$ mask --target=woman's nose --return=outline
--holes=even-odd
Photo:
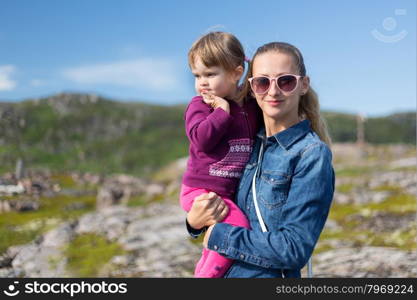
[[[276,80],[272,80],[270,84],[271,84],[269,89],[268,91],[268,95],[272,96],[279,95],[281,92],[276,83]]]

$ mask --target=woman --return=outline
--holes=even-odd
[[[330,141],[324,123],[320,117],[318,100],[315,93],[309,86],[309,81],[301,52],[291,44],[274,42],[258,48],[250,64],[243,92],[247,95],[251,91],[262,111],[265,125],[257,135],[253,152],[241,179],[236,196],[237,204],[249,219],[251,229],[219,223],[228,211],[217,196],[206,194],[196,198],[193,206],[187,216],[187,226],[191,234],[198,234],[204,226],[209,226],[204,239],[204,246],[236,261],[223,277],[301,277],[300,271],[310,258],[327,218],[334,192],[334,173],[332,165],[332,155],[329,147]]]

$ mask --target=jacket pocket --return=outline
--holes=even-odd
[[[267,170],[263,170],[260,177],[260,189],[259,193],[261,202],[269,209],[277,208],[282,206],[286,201],[288,194],[290,180],[290,176],[283,172]]]

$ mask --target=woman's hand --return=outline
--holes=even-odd
[[[229,210],[223,199],[213,192],[202,194],[195,198],[192,206],[190,210],[187,215],[187,220],[189,224],[192,228],[199,229],[203,228],[205,226],[209,226],[214,224],[223,220],[227,214]]]
[[[204,237],[203,244],[204,248],[207,248],[208,246],[208,242],[212,231],[214,226],[214,224],[210,226],[209,226],[206,232]]]
[[[222,98],[209,93],[203,93],[202,96],[205,103],[209,105],[215,109],[219,107],[221,108],[228,113],[230,113],[230,108],[229,104],[226,100]]]

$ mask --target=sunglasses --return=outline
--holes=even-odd
[[[304,76],[289,74],[285,74],[274,78],[270,78],[265,76],[253,77],[248,79],[250,83],[251,88],[255,94],[264,94],[268,92],[271,86],[271,81],[275,81],[277,88],[282,92],[289,93],[294,91],[297,86],[298,80]]]

